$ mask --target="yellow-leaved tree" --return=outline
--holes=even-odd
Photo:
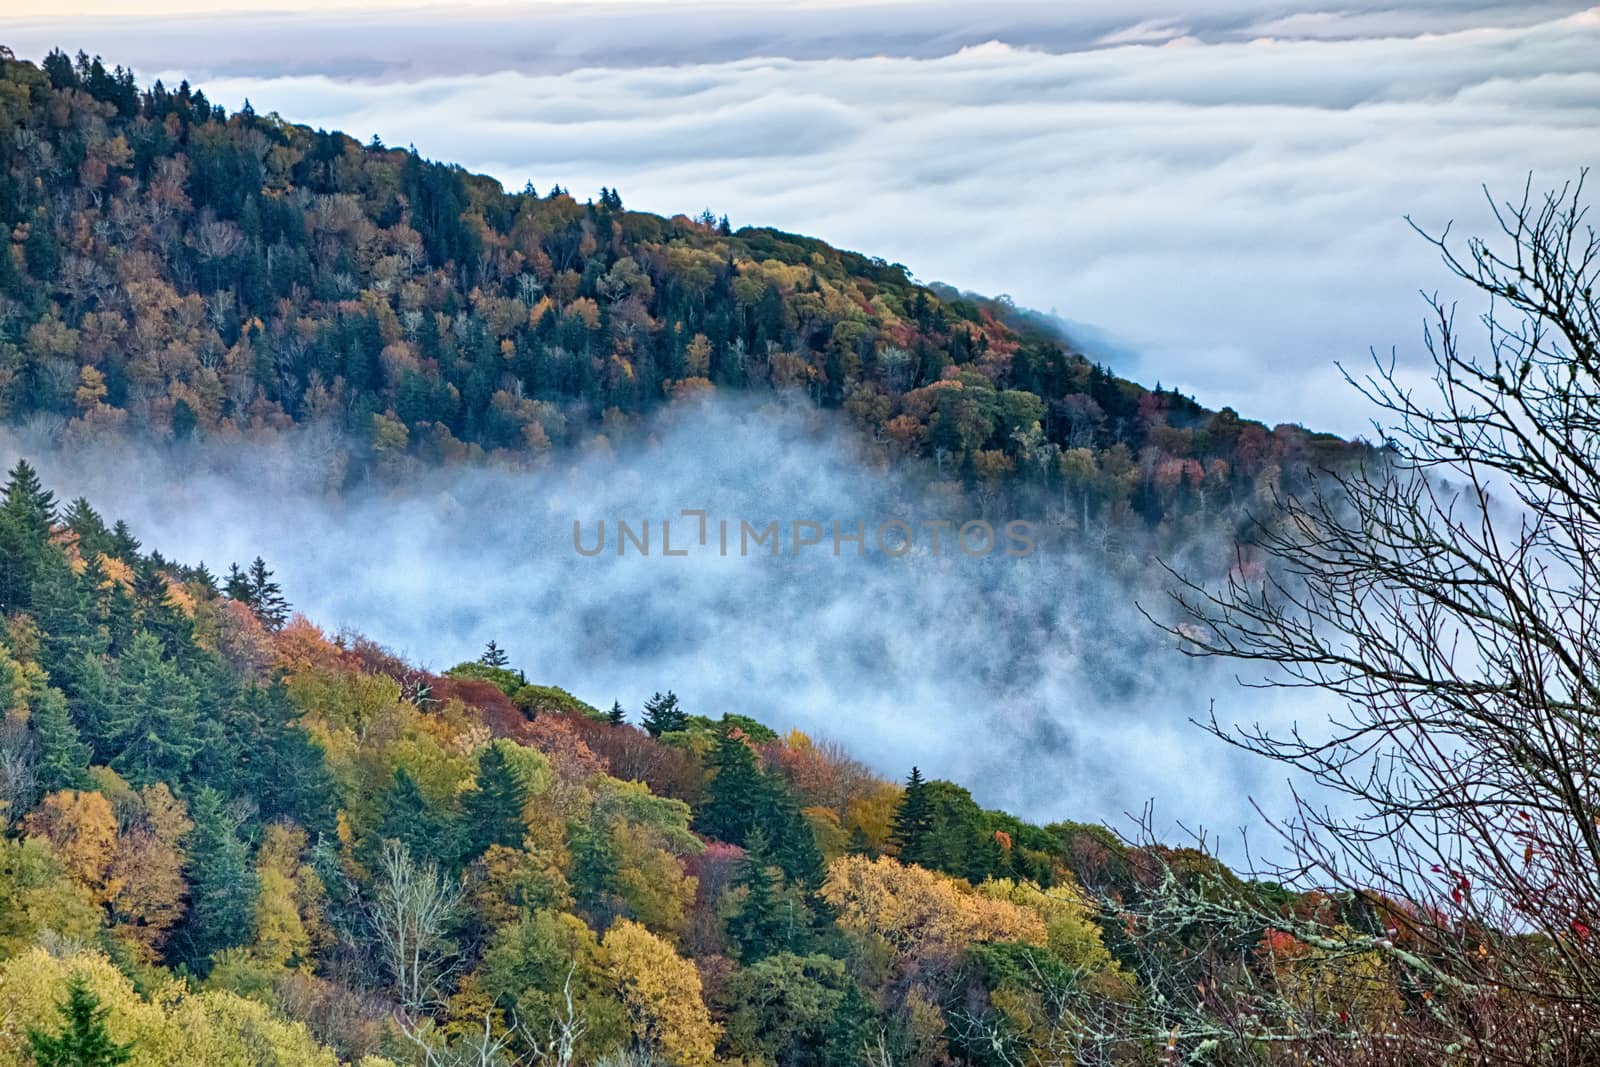
[[[193,993],[179,980],[164,982],[142,998],[129,980],[106,957],[85,951],[63,959],[36,948],[0,964],[0,1017],[8,1023],[0,1029],[0,1063],[28,1063],[28,1031],[55,1033],[61,1028],[59,1005],[66,1000],[69,979],[79,975],[106,1013],[105,1025],[113,1042],[131,1045],[129,1067],[255,1067],[266,1063],[303,1067],[340,1067],[337,1055],[316,1043],[304,1025],[279,1018],[263,1004],[221,991]],[[368,1058],[359,1067],[393,1067],[388,1061]]]
[[[679,956],[670,944],[633,921],[620,919],[608,930],[601,944],[605,971],[618,992],[627,1011],[636,1037],[647,1048],[680,1067],[701,1067],[712,1062],[719,1027],[712,1023],[703,1000],[700,976],[692,961]]]
[[[950,960],[975,943],[1013,941],[1043,946],[1049,940],[1049,930],[1038,910],[1015,903],[1001,894],[985,895],[954,878],[884,857],[875,860],[850,854],[831,861],[821,895],[837,910],[839,924],[856,934],[880,938],[900,954],[918,962]]]

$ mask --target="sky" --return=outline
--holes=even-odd
[[[1395,349],[1403,367],[1420,367],[1424,292],[1450,287],[1433,251],[1404,221],[1477,233],[1487,224],[1484,186],[1501,198],[1568,180],[1600,153],[1600,6],[1542,1],[1222,0],[1204,7],[1168,0],[990,3],[770,3],[591,0],[437,7],[380,0],[347,7],[283,0],[268,14],[209,0],[163,0],[133,7],[96,0],[11,0],[0,37],[24,57],[81,47],[170,82],[186,77],[219,101],[405,146],[497,176],[509,187],[563,185],[583,197],[616,186],[629,206],[671,214],[711,209],[740,225],[774,225],[907,265],[916,277],[1015,300],[1073,323],[1083,346],[1122,372],[1261,419],[1353,434],[1367,431],[1369,414],[1335,368]]]

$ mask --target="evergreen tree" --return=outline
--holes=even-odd
[[[106,1025],[109,1009],[102,1006],[83,975],[75,973],[68,981],[68,999],[57,1007],[63,1021],[62,1031],[52,1036],[31,1028],[26,1033],[33,1060],[37,1067],[117,1067],[131,1060],[133,1044],[118,1044],[112,1040]]]
[[[928,829],[917,847],[916,862],[927,868],[978,881],[997,872],[992,866],[997,843],[992,836],[987,816],[966,789],[948,781],[931,781],[926,784],[925,793],[929,814]]]
[[[670,689],[664,697],[659,691],[645,703],[642,724],[651,737],[658,737],[665,733],[683,730],[687,724],[687,714],[679,706],[678,699]]]
[[[133,535],[126,522],[120,519],[115,522],[112,530],[110,554],[131,564],[137,560],[141,544]]]
[[[846,853],[853,855],[863,855],[876,859],[878,855],[877,850],[872,845],[863,828],[859,824],[853,829],[846,845]]]
[[[621,726],[626,724],[626,714],[619,701],[614,701],[612,708],[608,712],[606,717],[608,722],[614,726]]]
[[[462,802],[462,836],[469,862],[493,844],[520,849],[527,831],[523,812],[528,798],[528,787],[517,768],[512,765],[499,744],[489,744],[480,754],[475,790],[467,793]]]
[[[181,662],[188,659],[193,647],[193,623],[189,616],[172,600],[167,576],[154,557],[142,561],[135,567],[132,594],[135,613],[142,627],[160,640],[165,654]]]
[[[231,599],[249,606],[253,606],[253,593],[251,584],[247,575],[235,563],[230,565],[230,569],[224,587],[224,593]]]
[[[737,911],[727,922],[728,932],[738,944],[738,961],[747,965],[787,948],[786,923],[779,907],[771,868],[773,864],[765,836],[759,827],[754,827],[747,836],[744,856],[740,863],[735,884],[745,889],[746,894]]]
[[[103,723],[111,749],[110,765],[137,787],[163,781],[175,785],[185,780],[191,761],[201,747],[197,726],[197,695],[194,684],[170,661],[163,659],[159,639],[147,632],[139,632],[116,664],[98,720]]]
[[[263,559],[259,556],[252,562],[247,575],[250,591],[249,603],[258,618],[267,629],[274,631],[280,630],[289,617],[289,606],[278,583],[271,580],[273,572],[268,569]]]
[[[196,779],[228,796],[248,798],[256,804],[260,820],[289,819],[315,832],[333,833],[336,825],[335,785],[323,752],[296,720],[298,715],[281,680],[234,691],[224,675],[211,684],[211,694],[204,699],[203,706],[219,709],[196,762]]]
[[[412,856],[420,861],[444,863],[455,856],[451,844],[451,827],[430,805],[413,778],[404,768],[398,768],[385,800],[384,814],[376,836],[377,841],[396,840],[405,845]]]
[[[616,859],[608,832],[605,828],[586,824],[574,824],[570,831],[571,869],[571,884],[575,898],[597,925],[603,926],[607,920],[623,912],[624,906],[616,894],[618,872]]]
[[[62,517],[64,525],[77,537],[79,554],[86,560],[110,551],[112,547],[111,534],[101,517],[84,497],[79,497],[73,501]]]
[[[971,882],[978,884],[988,879],[1014,877],[1016,873],[1012,870],[1010,854],[992,830],[983,839],[983,844],[970,852],[964,875]]]
[[[896,848],[898,858],[905,863],[922,863],[926,841],[932,826],[932,812],[926,784],[918,768],[914,766],[907,780],[904,793],[893,815],[890,840]]]
[[[43,488],[33,467],[21,458],[11,471],[0,507],[0,612],[25,611],[31,606],[34,581],[42,559],[54,548],[48,543],[56,514],[53,494]]]
[[[78,731],[71,719],[65,697],[58,689],[41,685],[29,698],[29,719],[38,753],[35,771],[40,789],[46,793],[83,787],[90,756],[89,748],[81,739]]]
[[[186,581],[199,586],[204,592],[205,598],[209,600],[215,599],[219,592],[219,585],[216,577],[202,560],[197,566],[189,570],[186,576]]]
[[[256,891],[256,878],[246,845],[239,835],[236,820],[225,808],[223,796],[212,788],[203,788],[196,794],[190,810],[194,826],[186,842],[190,905],[183,932],[187,959],[196,969],[203,969],[210,957],[218,951],[241,943],[250,937]]]
[[[39,629],[40,643],[38,660],[53,679],[60,676],[67,661],[80,652],[103,650],[94,630],[93,605],[86,587],[73,572],[64,554],[58,551],[48,551],[40,557],[35,572],[31,598],[31,612]]]
[[[763,777],[766,799],[762,809],[766,835],[772,843],[774,857],[789,878],[808,892],[813,893],[820,889],[826,874],[824,862],[813,832],[788,785],[770,774]]]
[[[505,651],[499,647],[495,641],[490,640],[484,652],[480,657],[478,662],[483,665],[498,669],[508,669],[509,658]]]
[[[711,777],[706,787],[705,799],[696,820],[696,828],[702,835],[744,847],[752,827],[758,824],[770,794],[753,752],[736,729],[728,729],[721,734],[707,764]]]

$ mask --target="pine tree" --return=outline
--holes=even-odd
[[[678,699],[670,689],[665,696],[658,691],[645,703],[642,724],[651,737],[658,737],[665,733],[678,731],[687,727],[687,714],[679,706]]]
[[[626,714],[619,701],[614,701],[613,706],[608,712],[606,717],[608,722],[614,726],[621,726],[626,724]]]
[[[63,1029],[54,1037],[31,1028],[26,1032],[34,1063],[41,1067],[117,1067],[131,1060],[133,1043],[119,1044],[113,1041],[106,1026],[109,1009],[102,1006],[83,975],[75,974],[69,979],[67,1001],[57,1005],[63,1021]]]
[[[190,904],[184,930],[188,961],[197,968],[203,967],[214,952],[242,943],[250,936],[256,892],[256,875],[249,861],[248,848],[238,835],[236,819],[225,809],[223,795],[208,787],[197,792],[190,810],[194,827],[186,842]]]
[[[932,812],[926,784],[918,768],[914,766],[907,780],[904,793],[896,808],[891,826],[890,842],[896,847],[898,859],[905,863],[922,863],[926,840],[932,825]]]
[[[728,932],[738,944],[738,958],[741,963],[748,965],[786,948],[786,923],[780,912],[771,869],[773,863],[765,835],[757,826],[747,836],[745,854],[740,863],[735,884],[745,889],[746,894],[737,911],[727,922]]]
[[[528,787],[517,768],[512,765],[499,744],[491,744],[481,751],[475,789],[465,795],[462,804],[462,835],[468,861],[495,844],[520,849],[527,830],[523,812],[528,798]]]
[[[507,669],[509,662],[509,658],[505,651],[499,647],[495,641],[490,640],[484,652],[480,657],[478,662],[483,665],[499,669]]]

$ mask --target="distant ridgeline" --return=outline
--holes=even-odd
[[[10,238],[0,258],[0,408],[11,422],[33,421],[74,441],[130,433],[176,439],[257,435],[308,422],[339,430],[351,477],[484,456],[522,464],[563,445],[627,439],[659,407],[708,391],[800,392],[858,425],[868,452],[986,496],[1023,489],[1058,507],[1067,526],[1138,517],[1151,527],[1230,510],[1256,493],[1349,457],[1357,446],[1290,426],[1268,427],[1121,379],[1070,350],[1004,301],[965,300],[912,282],[906,268],[766,228],[731,229],[727,220],[628,212],[615,190],[582,204],[558,188],[507,194],[494,179],[245,109],[230,115],[187,85],[139,90],[130,72],[56,52],[38,66],[0,54],[0,220]]]

